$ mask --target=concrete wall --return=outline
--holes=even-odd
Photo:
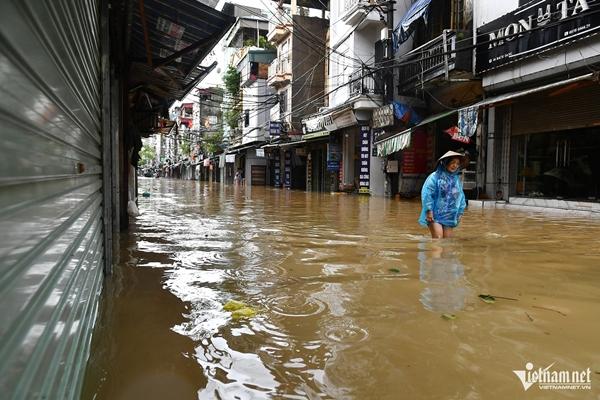
[[[295,129],[301,130],[301,116],[317,112],[319,107],[324,106],[323,93],[325,82],[325,68],[326,36],[329,25],[329,20],[319,18],[294,15],[293,20],[295,27],[292,36],[292,79],[291,104],[292,110],[298,110],[298,114],[291,117]]]
[[[247,143],[259,140],[263,140],[268,136],[269,109],[256,103],[266,100],[268,95],[274,95],[274,90],[266,84],[266,80],[262,79],[258,79],[250,86],[243,89],[243,104],[242,119],[246,110],[250,110],[249,126],[243,127],[242,136],[242,143]]]

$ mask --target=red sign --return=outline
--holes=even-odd
[[[423,129],[417,129],[411,133],[411,144],[409,148],[403,150],[402,157],[402,173],[407,174],[423,174],[428,172],[428,158],[429,150],[427,132]]]

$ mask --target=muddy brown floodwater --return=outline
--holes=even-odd
[[[468,210],[454,239],[433,242],[417,222],[420,203],[347,195],[316,194],[257,187],[247,188],[169,179],[140,179],[140,192],[147,190],[152,196],[139,199],[141,214],[122,241],[114,275],[107,279],[88,366],[83,399],[232,399],[275,398],[298,399],[542,399],[553,398],[600,399],[600,221],[529,212]],[[544,390],[535,385],[526,391],[513,370],[524,370],[529,361],[535,369],[553,364],[551,370],[591,370],[592,389]],[[257,311],[256,317],[236,320],[222,306],[230,299],[242,301]],[[483,302],[480,293],[496,296],[494,303]]]

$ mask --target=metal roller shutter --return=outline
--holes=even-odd
[[[600,125],[600,85],[593,81],[578,82],[571,90],[567,87],[552,90],[527,96],[518,100],[512,107],[512,135],[519,135],[573,129]]]
[[[102,166],[101,128],[100,26],[99,5],[97,0],[65,1],[3,0],[0,4],[0,236],[0,392],[5,399],[37,398],[58,399],[78,398],[96,314],[103,273]]]

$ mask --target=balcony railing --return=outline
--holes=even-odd
[[[379,22],[380,20],[379,14],[375,11],[373,11],[373,5],[367,0],[343,0],[342,18],[347,25],[355,26],[362,22],[365,25],[375,22]]]
[[[399,69],[399,87],[419,85],[437,78],[449,79],[451,72],[457,69],[470,71],[472,53],[468,50],[460,51],[460,47],[468,47],[458,43],[457,36],[462,36],[463,32],[450,30],[444,30],[441,35],[419,47],[409,52],[402,57],[404,65]]]
[[[349,78],[350,96],[353,97],[353,96],[370,94],[371,95],[376,94],[378,95],[383,93],[382,85],[374,78],[373,73],[371,69],[363,66],[358,70],[350,74]]]
[[[285,56],[273,60],[269,66],[268,75],[268,79],[267,83],[270,85],[274,85],[283,84],[291,79],[292,67],[291,60],[289,56]]]

